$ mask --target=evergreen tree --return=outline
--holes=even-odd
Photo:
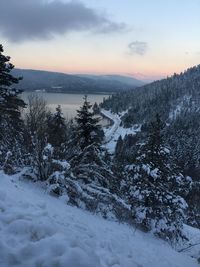
[[[13,125],[18,126],[21,121],[20,117],[21,115],[21,108],[25,108],[25,104],[23,100],[19,98],[19,94],[23,91],[12,87],[13,85],[18,83],[22,78],[15,78],[11,73],[11,72],[14,67],[14,65],[10,63],[10,57],[8,56],[3,55],[4,50],[2,45],[0,45],[0,122],[1,124],[4,120],[8,121],[6,122],[11,121]]]
[[[54,114],[50,114],[49,118],[48,119],[48,142],[54,147],[59,147],[66,142],[66,124],[65,119],[62,112],[61,107],[59,104],[57,108],[56,107],[56,111]]]
[[[122,163],[123,163],[124,159],[123,146],[123,140],[121,136],[121,134],[118,139],[116,144],[114,157],[117,162]]]
[[[10,62],[10,57],[3,54],[4,50],[2,45],[0,45],[0,150],[0,164],[4,171],[9,171],[7,172],[11,173],[15,170],[10,170],[15,166],[20,165],[23,161],[22,157],[24,153],[22,152],[23,148],[23,126],[22,128],[23,123],[21,119],[21,109],[25,107],[25,104],[23,100],[19,98],[19,94],[23,91],[17,89],[12,86],[18,83],[22,78],[16,78],[10,73],[14,67]]]
[[[103,137],[103,131],[101,130],[101,126],[98,124],[100,119],[96,117],[95,116],[93,111],[91,111],[92,105],[88,102],[87,97],[88,96],[83,97],[84,101],[82,107],[78,110],[77,111],[77,115],[75,119],[76,123],[77,123],[76,132],[76,136],[77,144],[83,149],[88,146],[92,144],[94,144],[98,147],[101,142]]]
[[[113,184],[114,178],[113,173],[110,168],[110,167],[104,160],[103,154],[101,150],[93,144],[91,144],[83,149],[83,151],[78,155],[73,158],[70,162],[74,176],[78,179],[82,180],[83,182],[87,184],[92,183],[99,186],[103,186],[105,188],[110,188],[111,184]]]
[[[128,190],[127,199],[132,206],[133,216],[136,223],[144,229],[149,231],[152,230],[156,234],[164,238],[175,239],[173,238],[183,237],[182,231],[183,223],[185,219],[185,211],[187,207],[187,204],[182,196],[185,197],[188,193],[191,180],[177,172],[175,167],[169,164],[170,154],[169,149],[165,148],[163,143],[162,134],[163,125],[158,114],[155,120],[149,129],[149,135],[147,143],[142,145],[138,152],[137,158],[135,163],[127,168],[127,174],[124,186]]]
[[[163,164],[164,159],[165,161],[166,152],[165,154],[164,147],[163,134],[162,132],[164,128],[164,124],[161,120],[160,116],[157,112],[156,116],[155,121],[151,122],[149,128],[148,136],[148,140],[144,147],[143,147],[145,155],[145,160],[152,164],[156,167],[157,166],[161,167]]]
[[[95,103],[92,108],[94,112],[94,114],[99,114],[100,110],[100,109],[97,103],[95,101]]]

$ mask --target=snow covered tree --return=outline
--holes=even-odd
[[[136,223],[144,229],[148,231],[152,231],[161,237],[169,239],[176,239],[183,236],[182,233],[182,228],[185,217],[185,211],[187,207],[187,203],[182,196],[187,196],[191,180],[191,179],[183,176],[183,175],[175,171],[177,169],[169,164],[170,153],[169,149],[165,148],[162,139],[162,133],[163,125],[158,115],[157,115],[155,120],[151,125],[148,141],[144,144],[142,144],[138,152],[137,158],[135,163],[127,167],[127,175],[124,187],[126,187],[128,191],[127,198],[132,207],[133,215]]]
[[[47,107],[46,101],[39,95],[35,93],[34,94],[30,94],[28,97],[28,106],[27,111],[25,115],[26,143],[27,151],[32,154],[37,151],[36,150],[36,146],[39,154],[39,150],[42,154],[43,149],[47,144],[48,124],[47,125],[48,118],[50,113]]]
[[[85,147],[81,153],[73,158],[70,162],[70,164],[72,167],[73,172],[76,178],[82,180],[85,184],[91,183],[108,188],[112,183],[114,179],[113,173],[112,172],[108,164],[104,161],[104,157],[102,151],[97,147],[92,144],[86,147]]]
[[[9,164],[9,174],[10,172],[11,165],[13,166],[20,165],[22,160],[23,134],[22,135],[23,127],[23,123],[21,119],[21,111],[25,106],[25,102],[18,96],[22,91],[13,87],[13,86],[19,82],[22,78],[16,78],[10,73],[14,67],[10,62],[10,57],[3,54],[4,50],[2,45],[0,45],[0,164],[2,168],[6,171],[9,161],[13,164]]]
[[[164,123],[162,122],[160,117],[159,114],[156,114],[156,116],[155,120],[150,123],[148,134],[148,140],[144,147],[143,147],[145,155],[145,160],[152,163],[154,166],[158,166],[161,167],[161,166],[165,160],[166,152],[165,154],[163,143],[163,134],[162,132],[164,128]]]
[[[87,96],[83,97],[84,101],[82,107],[78,110],[77,111],[77,115],[75,118],[75,120],[77,124],[76,131],[76,136],[77,144],[80,145],[81,149],[83,149],[88,146],[92,144],[94,144],[97,146],[100,144],[103,137],[103,131],[101,130],[101,126],[97,123],[99,123],[99,118],[95,116],[93,111],[91,111],[92,106],[89,101],[88,103]]]
[[[182,231],[183,224],[185,220],[185,211],[187,207],[187,204],[184,199],[180,196],[175,194],[175,192],[171,191],[169,186],[166,181],[163,181],[163,176],[162,172],[158,169],[153,169],[150,165],[141,163],[135,166],[130,166],[128,170],[125,187],[128,185],[128,200],[132,207],[133,218],[134,218],[136,224],[146,231],[151,231],[155,234],[163,238],[173,240],[183,236]],[[167,177],[169,181],[174,178],[173,177]]]
[[[92,108],[94,112],[94,114],[99,114],[100,110],[99,105],[95,102]]]
[[[56,111],[54,114],[50,114],[49,118],[48,119],[48,142],[52,144],[54,148],[55,147],[58,147],[63,143],[66,141],[66,126],[65,119],[62,112],[61,107],[59,104],[57,108],[56,107]]]
[[[121,163],[122,163],[124,159],[123,150],[123,140],[121,135],[120,135],[117,141],[115,149],[115,154],[114,156],[116,160],[117,161]]]
[[[21,108],[25,108],[25,103],[20,97],[19,99],[19,94],[22,93],[22,90],[16,89],[12,87],[13,85],[18,83],[22,78],[15,78],[11,73],[11,72],[14,67],[14,65],[10,63],[10,57],[8,56],[3,55],[4,49],[3,51],[3,47],[0,43],[0,122],[2,123],[3,120],[11,121],[13,125],[18,126],[21,121]]]
[[[47,150],[46,148],[49,147],[47,138],[48,136],[48,120],[50,113],[47,107],[46,102],[40,95],[36,94],[31,94],[28,98],[28,109],[25,117],[26,141],[25,143],[27,152],[29,155],[28,159],[29,159],[28,165],[30,166],[31,172],[35,174],[39,180],[43,180],[48,178],[43,174],[48,172],[44,171],[44,167],[46,164],[47,158],[45,154]]]
[[[49,143],[53,146],[55,150],[55,154],[57,154],[57,157],[61,159],[62,158],[66,155],[63,154],[65,154],[67,137],[66,130],[67,132],[66,122],[61,109],[60,105],[57,106],[55,114],[50,114],[48,118],[48,142]]]
[[[200,182],[193,182],[191,187],[190,190],[189,194],[187,196],[187,200],[189,207],[187,213],[187,223],[192,226],[195,227],[200,228],[200,204],[199,206],[200,200]]]

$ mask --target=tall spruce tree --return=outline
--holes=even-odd
[[[121,134],[118,139],[116,144],[114,157],[116,160],[117,161],[121,163],[123,162],[123,155],[124,157],[123,152],[123,140]]]
[[[157,166],[161,167],[163,165],[163,161],[165,160],[166,153],[164,153],[163,148],[164,150],[163,141],[163,132],[162,134],[165,125],[164,124],[161,119],[159,114],[156,114],[156,116],[155,120],[150,123],[148,136],[148,140],[145,146],[144,145],[145,160],[152,164],[156,167]]]
[[[58,105],[58,106],[55,113],[50,115],[48,119],[48,142],[54,146],[52,147],[60,147],[61,145],[62,144],[66,142],[66,124],[65,119],[63,115],[62,110],[60,105]]]
[[[67,127],[65,119],[63,115],[62,110],[60,105],[57,106],[55,114],[50,114],[48,120],[47,125],[48,123],[48,136],[47,140],[54,148],[54,155],[56,158],[63,159],[67,155],[66,153],[67,131]]]
[[[21,110],[20,109],[25,107],[25,105],[24,101],[20,98],[19,99],[19,94],[23,91],[12,87],[13,85],[18,83],[22,78],[15,78],[11,73],[11,72],[14,67],[14,65],[10,63],[10,57],[8,56],[3,55],[4,49],[3,51],[3,47],[0,43],[0,122],[4,121],[2,120],[10,121],[14,124],[12,125],[18,125],[19,122],[21,122],[20,118],[21,114]]]
[[[75,130],[76,138],[75,136],[76,141],[75,148],[80,147],[79,151],[77,150],[70,162],[74,176],[79,180],[81,180],[85,183],[89,184],[89,183],[106,188],[112,189],[113,185],[114,178],[113,173],[109,165],[105,160],[105,155],[106,153],[101,146],[101,142],[103,137],[101,126],[98,124],[99,120],[94,114],[91,110],[92,105],[88,101],[85,95],[83,106],[77,112],[77,117],[75,118],[76,124]]]
[[[84,100],[83,104],[79,110],[77,110],[77,115],[75,118],[76,124],[77,122],[76,132],[76,136],[77,144],[80,145],[81,149],[83,149],[88,146],[92,144],[94,144],[98,147],[101,142],[103,137],[103,131],[101,130],[101,126],[98,124],[100,119],[97,116],[96,118],[94,112],[91,110],[92,106],[88,100],[87,101],[87,96],[84,96],[83,100]]]
[[[11,165],[17,164],[21,161],[22,157],[22,149],[23,139],[22,130],[21,109],[25,107],[25,102],[18,96],[22,91],[13,87],[13,86],[19,82],[22,78],[16,78],[10,73],[14,67],[14,65],[10,63],[10,57],[3,54],[4,50],[2,45],[0,45],[0,146],[1,150],[0,157],[0,164],[6,172],[10,173],[14,171]]]

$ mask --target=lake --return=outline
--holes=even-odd
[[[72,118],[76,116],[76,110],[79,109],[83,102],[83,100],[84,94],[73,94],[55,93],[37,92],[45,101],[46,99],[47,105],[53,113],[54,112],[57,106],[60,105],[62,109],[64,116],[68,119]],[[110,97],[108,96],[110,95],[96,94],[89,94],[88,97],[88,101],[92,104],[96,103],[98,104],[102,102],[104,98]],[[22,97],[27,104],[28,97],[32,92],[31,93],[27,92],[22,93]]]

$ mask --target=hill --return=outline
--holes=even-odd
[[[22,76],[23,80],[20,83],[19,87],[23,89],[24,91],[45,90],[48,92],[76,93],[112,93],[126,90],[131,89],[131,90],[140,85],[144,84],[138,80],[134,79],[130,77],[122,76],[106,76],[84,75],[73,75],[61,73],[36,70],[16,69],[12,71],[14,76]]]
[[[138,230],[134,231],[126,225],[121,224],[112,221],[108,221],[77,208],[66,205],[67,196],[61,199],[57,199],[46,194],[43,189],[35,184],[29,183],[19,180],[20,174],[13,176],[7,176],[1,172],[0,175],[0,235],[1,239],[0,244],[0,266],[5,267],[32,267],[36,266],[83,267],[137,267],[141,266],[146,267],[198,267],[197,261],[185,254],[176,252],[166,242],[157,239],[150,234],[143,233]],[[197,234],[197,230],[193,233]]]
[[[178,165],[180,169],[184,171],[184,173],[200,181],[200,177],[199,173],[200,167],[200,113],[200,64],[179,74],[175,74],[171,77],[154,82],[141,87],[137,90],[120,93],[117,94],[104,101],[101,106],[105,109],[110,110],[115,113],[119,113],[123,112],[122,121],[122,126],[125,128],[129,128],[134,126],[141,125],[141,132],[138,134],[140,139],[145,139],[145,135],[151,122],[155,119],[156,113],[158,113],[166,126],[163,132],[166,144],[171,148],[172,158]]]
[[[136,87],[136,86],[140,87],[139,86],[145,85],[143,84],[147,83],[142,81],[129,76],[115,75],[92,75],[82,74],[78,74],[79,77],[85,77],[99,81],[104,81],[102,80],[109,81],[115,81],[132,86]]]

